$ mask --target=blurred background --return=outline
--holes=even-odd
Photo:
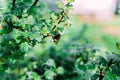
[[[89,37],[90,37],[91,40],[95,42],[103,42],[99,44],[108,45],[108,44],[110,45],[114,45],[114,43],[120,39],[120,21],[119,23],[120,17],[119,15],[120,11],[120,0],[75,0],[75,2],[73,4],[73,9],[70,13],[71,17],[71,21],[73,25],[72,24],[73,29],[77,28],[75,29],[77,30],[71,30],[77,32],[79,31],[75,31],[78,30],[79,30],[84,23],[85,25],[86,23],[87,27],[85,35]]]

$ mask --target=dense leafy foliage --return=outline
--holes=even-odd
[[[68,18],[67,14],[71,6],[73,6],[69,3],[73,1],[72,0],[68,0],[64,5],[62,2],[58,1],[58,11],[55,12],[55,11],[50,10],[45,7],[46,5],[42,2],[38,0],[10,0],[12,1],[6,0],[7,1],[8,1],[5,7],[7,8],[4,11],[5,8],[0,8],[4,10],[1,12],[1,23],[2,29],[0,32],[1,37],[0,46],[0,58],[3,63],[1,65],[2,69],[5,70],[10,66],[11,66],[16,63],[16,61],[22,58],[28,52],[37,44],[39,43],[41,44],[45,43],[45,40],[43,40],[47,37],[52,36],[53,40],[57,43],[59,40],[64,27],[68,25]]]
[[[68,0],[63,4],[62,2],[58,1],[56,10],[53,10],[48,7],[47,6],[44,2],[45,1],[35,0],[4,0],[2,1],[7,1],[8,4],[3,5],[3,7],[1,7],[0,18],[1,22],[0,31],[0,80],[119,80],[120,78],[120,53],[119,55],[120,47],[120,42],[116,43],[116,47],[118,51],[112,52],[105,51],[98,47],[93,43],[89,41],[89,39],[84,36],[85,30],[86,32],[87,25],[85,24],[78,35],[74,35],[74,37],[72,37],[66,42],[62,44],[58,45],[53,44],[49,45],[49,42],[54,41],[52,42],[58,43],[60,38],[63,31],[66,26],[69,26],[68,15],[69,10],[72,8],[71,2],[73,2],[73,0]]]
[[[23,0],[25,1],[18,0],[20,1],[13,0],[12,4],[8,4],[8,10],[3,13],[3,17],[2,24],[3,28],[1,32],[2,37],[1,44],[0,53],[1,51],[1,56],[5,58],[8,58],[9,55],[9,58],[17,59],[21,57],[33,47],[37,44],[35,43],[39,43],[43,42],[43,39],[49,36],[53,36],[54,37],[59,35],[60,38],[60,33],[58,32],[62,32],[63,28],[68,24],[67,20],[68,18],[67,14],[69,10],[68,7],[72,5],[69,2],[65,4],[65,5],[60,2],[59,3],[59,12],[57,12],[46,10],[44,8],[44,4],[38,0],[35,0],[34,2],[31,0]],[[55,38],[54,40],[57,42],[58,40]],[[29,4],[33,2],[33,4]],[[42,9],[42,13],[41,11]]]

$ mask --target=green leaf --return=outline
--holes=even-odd
[[[66,4],[67,9],[68,11],[73,9],[73,5],[68,3],[69,4]]]
[[[116,45],[117,49],[120,50],[120,42],[117,42]]]
[[[29,33],[29,36],[31,40],[35,40],[34,39],[38,41],[39,43],[42,39],[40,35],[41,34],[33,33],[35,32],[31,33],[33,32]]]
[[[49,29],[48,31],[47,27],[43,27],[41,31],[41,34],[45,34],[49,33]]]
[[[53,21],[57,20],[58,17],[54,14],[56,13],[52,13],[50,14],[52,19],[53,20],[55,20]]]
[[[62,74],[60,75],[64,74],[64,68],[63,67],[59,67],[55,70],[57,70],[57,74]]]
[[[17,41],[15,42],[19,42],[19,40],[17,39],[21,34],[21,32],[19,30],[15,29],[13,29],[13,30],[10,35],[11,35],[11,37],[15,40]]]
[[[116,75],[112,74],[109,72],[108,71],[104,78],[104,80],[117,80]]]
[[[95,74],[91,76],[91,80],[97,80],[99,76],[98,74]]]
[[[32,75],[33,79],[35,80],[39,80],[39,75],[37,73],[33,72]]]
[[[58,27],[57,29],[61,32],[63,32],[64,28]]]
[[[56,65],[53,59],[51,59],[47,60],[47,62],[45,64],[52,67],[56,68]]]
[[[44,74],[45,78],[49,80],[54,80],[54,78],[56,75],[56,73],[50,70],[46,70]]]
[[[104,57],[100,56],[99,57],[99,61],[103,66],[107,66],[107,61]]]
[[[63,9],[64,7],[63,3],[59,1],[56,2],[56,3],[60,9]]]
[[[74,0],[66,0],[68,4],[69,3],[74,2]]]
[[[20,51],[23,52],[28,52],[30,50],[31,46],[26,42],[22,43],[21,43],[20,47]]]
[[[27,18],[23,18],[22,21],[25,25],[26,24],[33,25],[35,22],[35,20],[32,15],[28,16]]]
[[[120,77],[120,63],[118,64],[112,65],[111,67],[112,71],[116,76]]]
[[[13,15],[12,20],[14,22],[19,22],[19,18],[17,16]]]

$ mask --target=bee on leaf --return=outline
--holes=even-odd
[[[59,31],[57,30],[55,30],[55,33],[52,37],[52,38],[55,43],[58,43],[61,37],[61,35]]]

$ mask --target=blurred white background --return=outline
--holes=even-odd
[[[75,3],[74,1],[73,6],[74,10],[71,11],[71,13],[78,14],[84,16],[84,18],[92,18],[90,17],[94,18],[93,17],[98,20],[104,20],[109,19],[113,17],[116,9],[117,4],[117,0],[75,0]]]

